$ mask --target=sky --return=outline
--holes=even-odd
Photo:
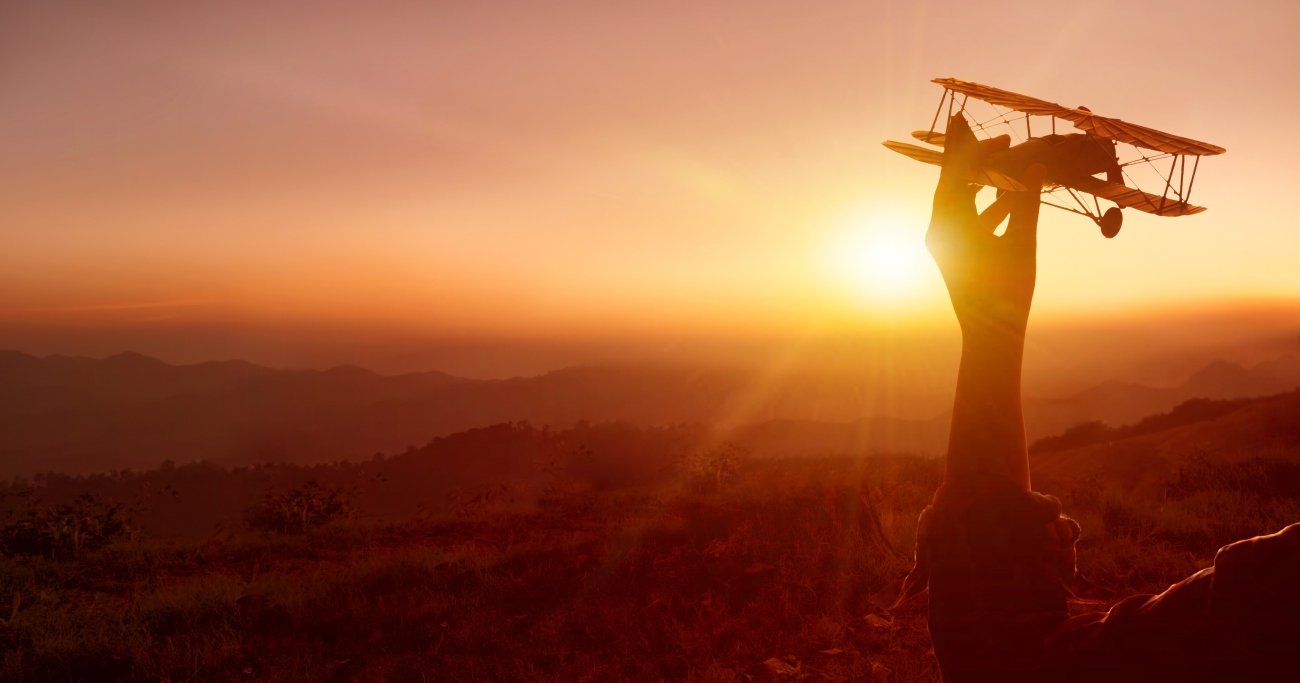
[[[496,344],[535,350],[529,369],[550,363],[545,347],[607,339],[737,338],[887,329],[955,329],[937,271],[927,260],[922,242],[936,170],[893,154],[878,144],[928,126],[942,90],[929,79],[949,76],[986,83],[1225,146],[1229,153],[1202,162],[1192,199],[1210,210],[1174,220],[1127,211],[1124,232],[1109,242],[1081,217],[1043,210],[1035,320],[1050,321],[1201,307],[1300,312],[1300,238],[1291,195],[1300,183],[1300,130],[1286,122],[1300,104],[1300,5],[1290,2],[765,2],[458,2],[432,3],[5,3],[0,10],[0,308],[0,345],[40,353],[107,353],[128,346],[181,362],[233,356],[330,364],[382,338],[464,348]],[[479,364],[484,375],[511,371]]]

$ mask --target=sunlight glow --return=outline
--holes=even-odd
[[[929,274],[929,257],[925,249],[922,235],[914,221],[908,221],[887,212],[875,211],[846,220],[832,238],[828,251],[828,270],[839,286],[849,288],[855,297],[875,306],[901,306],[914,301],[922,293],[924,281]]]

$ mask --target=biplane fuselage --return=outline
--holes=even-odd
[[[1047,172],[1046,180],[1051,184],[1066,184],[1071,180],[1106,172],[1109,182],[1122,182],[1114,142],[1099,137],[1081,133],[1070,134],[1051,134],[1033,138],[1004,150],[992,153],[984,159],[983,163],[1013,177],[1022,177],[1028,166],[1033,163],[1044,164]]]

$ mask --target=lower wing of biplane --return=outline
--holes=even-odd
[[[1112,182],[1087,175],[1066,175],[1058,177],[1050,172],[1044,194],[1049,194],[1058,189],[1064,189],[1079,205],[1078,209],[1044,200],[1044,204],[1087,216],[1096,222],[1105,236],[1112,237],[1117,234],[1122,223],[1122,216],[1116,208],[1102,212],[1097,204],[1091,207],[1074,193],[1081,192],[1109,201],[1121,208],[1130,208],[1160,216],[1184,216],[1202,212],[1206,208],[1129,187],[1122,183]],[[970,182],[996,188],[1000,191],[1024,191],[1026,187],[1009,174],[991,166],[983,166],[971,171]],[[883,146],[918,161],[938,166],[942,164],[942,151],[907,143],[886,140]],[[943,134],[918,131],[913,136],[942,147],[944,140]]]
[[[955,107],[965,115],[968,99],[980,100],[994,107],[999,115],[984,121],[975,121],[972,127],[989,135],[988,125],[1023,121],[1022,142],[984,157],[979,168],[971,170],[970,182],[1007,191],[1022,191],[1026,188],[1016,180],[1031,161],[1042,163],[1048,168],[1043,204],[1089,217],[1099,226],[1106,237],[1116,236],[1122,223],[1121,208],[1130,208],[1159,216],[1186,216],[1206,210],[1189,202],[1200,157],[1223,153],[1221,147],[1131,124],[1121,120],[1098,116],[1083,107],[1071,108],[987,86],[954,79],[934,79],[946,89],[935,114],[935,124],[946,102],[951,116]],[[1163,185],[1163,193],[1158,195],[1131,186],[1139,183],[1128,175],[1132,165],[1142,163],[1154,169],[1153,161],[1172,157],[1172,166],[1155,181]],[[916,160],[941,166],[943,151],[902,142],[885,141],[885,147]],[[920,141],[943,148],[946,136],[932,127],[927,131],[916,131],[911,135]],[[1132,146],[1139,158],[1127,162],[1117,154],[1116,142]],[[1050,122],[1050,133],[1031,130],[1030,117],[1046,117]],[[1056,119],[1071,123],[1080,133],[1056,135]],[[1103,212],[1099,200],[1106,200],[1116,205]],[[1190,181],[1184,184],[1187,168],[1191,166]],[[1187,157],[1193,157],[1194,164],[1187,164]],[[1079,195],[1091,195],[1091,201]]]

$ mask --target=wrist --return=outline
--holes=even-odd
[[[963,358],[968,356],[987,362],[994,362],[998,364],[1012,362],[1018,367],[1023,357],[1025,341],[1025,327],[1013,324],[996,324],[985,321],[979,324],[961,324]]]
[[[1006,297],[968,297],[961,299],[953,298],[954,307],[964,340],[993,348],[1012,348],[1023,345],[1028,323],[1030,308],[1028,302]]]

